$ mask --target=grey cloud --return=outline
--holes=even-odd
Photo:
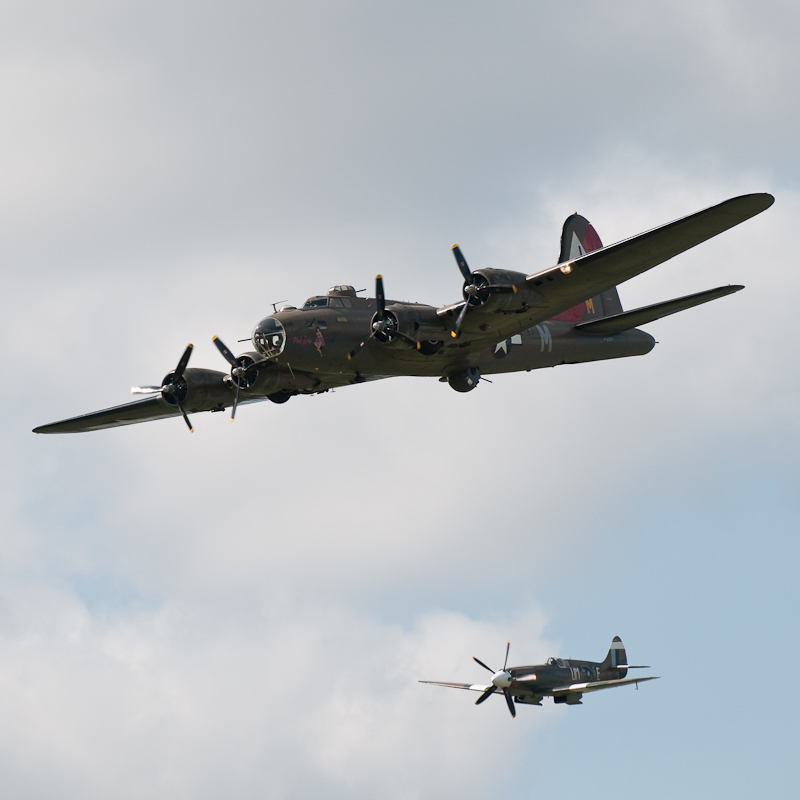
[[[677,653],[704,638],[701,595],[689,592],[677,562],[696,557],[687,530],[711,520],[723,532],[739,522],[729,493],[740,492],[760,525],[774,524],[765,496],[792,522],[797,454],[793,233],[800,208],[796,187],[796,4],[411,4],[173,4],[26,3],[9,6],[1,40],[0,216],[5,377],[1,510],[3,614],[0,703],[22,732],[3,734],[3,783],[49,795],[108,796],[109,788],[173,792],[179,784],[218,794],[234,763],[241,794],[374,796],[382,772],[391,777],[389,796],[501,791],[487,751],[494,736],[517,759],[507,782],[518,797],[555,779],[581,792],[602,772],[577,773],[553,740],[586,741],[610,772],[636,771],[636,741],[623,748],[603,737],[610,707],[671,757],[700,712],[685,704],[678,722],[668,715],[688,677]],[[731,282],[746,283],[745,292],[651,326],[661,344],[646,358],[503,377],[463,398],[438,383],[399,379],[290,402],[244,408],[233,426],[220,415],[198,417],[194,437],[173,421],[77,437],[32,437],[33,425],[124,401],[130,384],[158,381],[192,340],[197,364],[223,367],[209,337],[244,338],[274,300],[299,301],[340,281],[369,287],[380,270],[391,296],[443,303],[458,297],[459,281],[448,246],[459,239],[473,265],[532,267],[553,263],[562,219],[576,210],[590,217],[606,244],[743,191],[774,190],[778,202],[767,214],[620,288],[628,308]],[[473,654],[489,659],[509,636],[543,658],[541,604],[558,636],[572,641],[634,630],[669,664],[673,682],[645,713],[616,699],[579,709],[583,716],[521,715],[511,730],[502,712],[412,684],[418,676],[459,679]],[[793,664],[781,609],[759,621],[777,659]],[[702,577],[716,597],[740,596],[734,573],[707,561]],[[781,711],[773,706],[762,734],[767,745],[790,739]],[[298,697],[281,682],[291,673],[324,682],[319,694]],[[658,791],[646,782],[624,786],[622,796],[674,796],[677,784],[666,778]],[[758,530],[753,541],[791,555],[790,543]],[[763,567],[750,578],[764,597],[776,578]],[[714,739],[730,754],[739,752],[725,724]],[[541,770],[538,753],[550,752],[553,770]],[[689,760],[672,772],[698,777]],[[92,758],[105,745],[102,769]]]

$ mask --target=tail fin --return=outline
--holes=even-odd
[[[618,669],[618,665],[627,665],[628,663],[625,648],[619,636],[615,636],[612,641],[610,648],[606,657],[601,665],[601,672]],[[622,679],[627,673],[627,669],[620,670]]]
[[[597,233],[588,220],[576,213],[567,218],[563,227],[561,239],[561,247],[558,264],[601,248],[603,245]],[[617,314],[623,311],[616,288],[612,288],[554,317],[555,320],[579,323]]]

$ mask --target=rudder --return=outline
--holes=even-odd
[[[576,213],[566,219],[562,230],[560,254],[558,263],[565,262],[602,248],[602,243],[596,231],[586,218]],[[622,313],[622,307],[616,287],[612,288],[554,317],[555,320],[578,323]]]
[[[617,670],[619,665],[627,665],[628,663],[625,648],[620,637],[616,635],[613,639],[607,655],[601,665],[601,671],[604,672],[611,670]],[[620,670],[622,679],[627,673],[627,669]]]

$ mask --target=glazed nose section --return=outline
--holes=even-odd
[[[255,347],[259,353],[268,358],[276,357],[282,353],[286,343],[286,337],[285,330],[281,322],[273,317],[267,317],[256,325],[253,331],[252,340]]]
[[[507,688],[511,685],[512,677],[508,671],[502,670],[504,671],[499,671],[493,675],[492,684],[498,688],[503,689]]]

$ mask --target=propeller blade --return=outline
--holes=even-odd
[[[348,354],[348,360],[352,360],[374,337],[376,332],[374,330],[368,338],[364,341],[357,347],[352,350]]]
[[[160,392],[162,388],[161,386],[151,386],[139,387],[135,386],[131,388],[131,394],[147,394]]]
[[[191,433],[193,433],[193,428],[187,415],[181,403],[179,395],[176,392],[175,397],[176,403]],[[186,359],[188,362],[188,357]]]
[[[395,336],[419,349],[420,345],[418,341],[407,335],[397,330],[393,330],[388,332],[389,336],[391,337]]]
[[[495,671],[490,668],[485,664],[481,661],[475,657],[473,657],[474,662],[475,661],[481,666],[485,669],[495,675]]]
[[[238,381],[236,383],[236,390],[234,399],[232,407],[231,422],[233,422],[235,418],[236,409],[238,404],[239,397],[240,385]]]
[[[217,336],[213,336],[212,340],[222,355],[231,366],[236,366],[237,362],[236,358],[231,352]]]
[[[505,657],[505,659],[503,667],[503,671],[506,671],[506,669],[508,658],[510,647],[510,640],[507,645],[507,649]]]
[[[379,316],[383,316],[385,312],[385,297],[382,278],[380,274],[376,276],[376,303]]]
[[[509,710],[513,719],[516,715],[515,709],[515,705],[512,697],[510,693],[506,688],[503,691]]]
[[[457,264],[462,275],[466,281],[470,280],[472,274],[462,253],[458,244],[452,245],[452,250]]]
[[[497,690],[497,686],[492,686],[484,692],[482,694],[479,698],[475,703],[476,706],[484,702],[489,697]]]
[[[457,319],[454,331],[450,332],[453,338],[457,338],[460,332],[460,329],[468,308],[469,306],[469,302],[465,300],[465,304]]]
[[[172,383],[177,383],[180,381],[187,366],[193,350],[193,345],[189,344],[180,360],[172,378]]]

